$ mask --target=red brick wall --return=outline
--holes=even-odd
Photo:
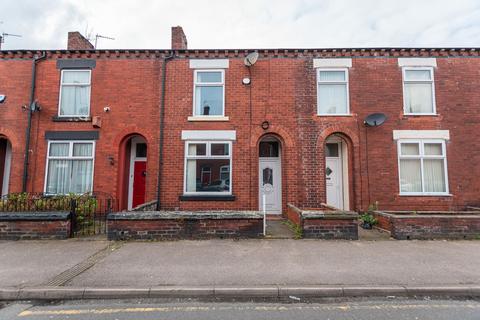
[[[56,220],[54,221],[0,221],[0,240],[27,240],[40,239],[65,239],[70,237],[70,220]]]
[[[480,59],[474,57],[438,58],[435,73],[436,104],[438,116],[403,117],[402,75],[396,58],[367,56],[353,59],[353,65],[349,72],[350,106],[352,117],[320,117],[316,115],[317,99],[315,72],[311,57],[269,53],[269,58],[261,57],[251,69],[252,86],[244,86],[241,79],[250,75],[243,63],[244,53],[228,55],[230,66],[226,71],[226,114],[231,120],[226,122],[188,122],[187,117],[192,115],[193,101],[193,72],[184,53],[167,64],[165,141],[161,201],[162,207],[168,209],[258,209],[258,143],[265,134],[275,135],[282,142],[282,206],[285,213],[287,202],[314,208],[326,201],[324,177],[324,144],[329,135],[340,132],[345,138],[349,152],[349,188],[351,209],[365,210],[369,204],[378,201],[380,209],[448,210],[478,201],[479,180],[472,177],[480,176],[480,143],[474,138],[479,130],[480,116],[478,112]],[[50,53],[48,59],[39,63],[36,96],[43,109],[33,117],[28,191],[43,191],[47,145],[43,135],[47,130],[98,130],[101,134],[96,147],[94,190],[108,192],[121,199],[125,193],[124,151],[120,146],[124,139],[133,134],[142,134],[148,142],[147,182],[147,201],[154,199],[157,184],[161,61],[159,52],[103,52],[98,54]],[[237,130],[237,139],[233,144],[232,185],[235,201],[182,201],[178,198],[183,192],[184,166],[184,143],[181,139],[181,130]],[[399,197],[397,153],[392,130],[414,130],[432,129],[450,130],[451,139],[447,144],[448,175],[451,197]],[[10,137],[13,147],[11,191],[20,191],[25,136],[26,114],[20,107],[28,103],[31,60],[0,60],[0,90],[8,96],[6,103],[0,106],[0,134]],[[51,121],[58,111],[60,70],[56,69],[56,57],[89,58],[98,60],[92,75],[91,115],[102,117],[102,128],[94,129],[91,122],[74,123]],[[375,112],[384,112],[389,119],[381,127],[364,129],[363,122],[366,116]],[[222,53],[203,54],[209,58],[223,58]],[[263,130],[260,126],[266,119],[270,124],[269,130]],[[104,106],[110,106],[111,112],[103,113]],[[250,87],[252,96],[251,113],[249,99]],[[108,159],[111,155],[114,159],[113,166]]]
[[[9,192],[20,192],[22,188],[23,167],[25,150],[25,131],[27,124],[27,113],[21,106],[28,106],[30,101],[31,76],[32,60],[0,60],[0,94],[5,94],[7,97],[4,103],[0,104],[0,136],[9,140],[12,146],[11,170],[9,181]]]
[[[263,228],[263,218],[256,219],[215,219],[195,220],[173,219],[141,220],[108,220],[107,228],[108,232],[108,238],[111,240],[145,239],[149,240],[153,239],[166,240],[189,239],[228,238],[256,238],[262,236]]]
[[[422,239],[478,239],[480,236],[480,215],[477,214],[468,216],[467,214],[437,215],[433,212],[429,215],[422,213],[422,215],[413,215],[400,217],[395,215],[386,215],[379,212],[373,214],[378,219],[380,228],[390,231],[393,238],[401,240]]]

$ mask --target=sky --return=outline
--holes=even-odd
[[[187,36],[189,49],[270,48],[329,48],[352,47],[480,47],[480,0],[270,0],[68,0],[2,0],[0,6],[0,32],[23,35],[21,38],[7,37],[1,49],[66,49],[67,31],[79,31],[94,39],[96,34],[115,38],[115,40],[99,39],[97,47],[101,49],[115,48],[122,49],[170,49],[170,26],[182,26]]]

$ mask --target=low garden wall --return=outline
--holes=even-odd
[[[388,231],[393,238],[401,240],[418,239],[428,240],[429,239],[480,239],[480,211],[434,212],[430,212],[420,211],[416,212],[408,211],[375,211],[371,214],[378,220],[378,228]]]
[[[217,211],[201,212],[179,211],[146,211],[142,212],[121,212],[109,214],[107,218],[107,232],[109,240],[128,240],[132,239],[143,240],[167,240],[190,239],[229,238],[258,238],[263,237],[263,216],[260,212],[252,211]]]
[[[358,214],[354,212],[338,210],[332,208],[326,207],[319,209],[300,209],[291,204],[287,204],[287,217],[289,221],[300,228],[303,238],[332,239],[358,240]]]
[[[70,223],[70,212],[54,211],[52,212],[0,212],[0,240],[53,239],[65,239],[70,237],[71,230]]]

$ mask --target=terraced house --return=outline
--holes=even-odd
[[[127,210],[152,201],[160,209],[190,210],[257,210],[265,205],[269,214],[285,214],[288,202],[304,208],[318,208],[324,203],[340,209],[362,211],[375,202],[385,210],[458,210],[480,203],[480,142],[477,137],[480,127],[480,61],[478,48],[366,48],[312,49],[188,49],[185,35],[180,27],[173,27],[171,49],[153,50],[97,50],[78,32],[69,33],[68,50],[0,50],[0,95],[4,95],[0,107],[0,188],[2,195],[22,191],[60,194],[99,191],[113,195],[119,202],[119,209]]]

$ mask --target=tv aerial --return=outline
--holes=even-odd
[[[115,40],[115,38],[102,35],[98,34],[96,34],[95,37],[95,43],[94,47],[96,50],[97,46],[97,43],[99,38],[104,39],[111,40]]]

